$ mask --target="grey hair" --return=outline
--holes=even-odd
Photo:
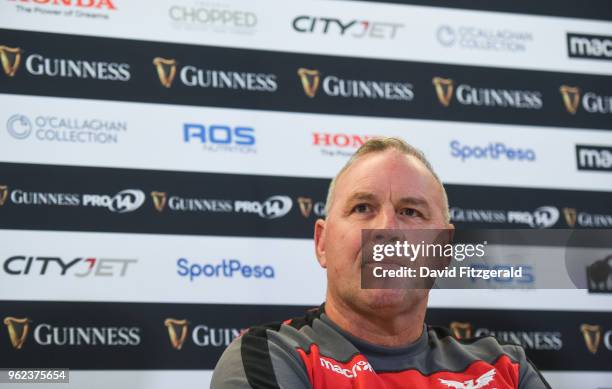
[[[442,189],[443,199],[443,214],[447,223],[451,222],[447,194],[443,184],[430,163],[426,158],[423,152],[397,137],[376,137],[368,140],[355,152],[344,166],[332,180],[329,186],[325,207],[325,214],[328,215],[333,199],[335,186],[338,179],[356,160],[368,154],[378,153],[393,149],[398,151],[406,155],[414,157],[422,163],[427,168],[434,178],[440,185]]]

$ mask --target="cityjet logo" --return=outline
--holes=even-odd
[[[101,144],[118,143],[120,134],[127,132],[127,122],[99,119],[89,119],[62,117],[50,115],[44,115],[38,116],[31,120],[26,115],[16,114],[10,117],[7,122],[7,131],[13,138],[21,140],[27,139],[33,134],[33,138],[39,141],[43,141],[77,143],[92,143]]]
[[[35,205],[58,206],[77,206],[105,208],[112,212],[119,213],[126,213],[134,211],[140,208],[145,200],[145,194],[141,190],[131,189],[122,190],[114,196],[108,195],[92,194],[59,193],[26,191],[19,189],[13,189],[8,197],[11,203],[17,205]]]
[[[331,34],[336,36],[357,38],[386,39],[392,40],[396,38],[399,29],[406,26],[402,23],[396,23],[355,19],[351,20],[343,20],[335,18],[301,15],[293,19],[292,26],[295,31],[301,33]]]
[[[345,133],[334,133],[312,132],[312,145],[320,149],[322,155],[327,156],[335,156],[350,157],[356,149],[363,145],[366,141],[375,137],[370,135],[349,134]]]
[[[601,325],[593,325],[584,323],[580,327],[580,332],[582,333],[585,344],[588,351],[594,355],[598,353],[601,344],[603,343],[604,346],[608,351],[612,351],[612,330],[609,330],[604,333]]]
[[[30,4],[34,3],[36,5],[52,5],[60,7],[70,8],[103,9],[113,11],[117,9],[113,2],[114,0],[47,0],[8,0],[20,4]]]
[[[465,105],[527,109],[533,109],[540,110],[543,106],[542,94],[538,91],[515,90],[486,88],[475,87],[467,84],[460,84],[455,88],[454,80],[440,77],[434,77],[432,81],[439,103],[445,107],[449,107],[453,99],[453,94],[459,104]]]
[[[576,145],[577,170],[612,172],[612,146],[581,145]]]
[[[361,360],[358,361],[353,364],[348,364],[348,366],[344,366],[339,363],[332,362],[332,360],[320,357],[320,363],[322,367],[333,372],[341,375],[347,378],[354,379],[363,374],[367,372],[374,372],[371,366],[367,361]]]
[[[580,104],[584,110],[589,113],[606,114],[612,113],[612,96],[605,96],[599,95],[593,92],[586,92],[582,95],[580,87],[574,87],[565,85],[561,85],[560,90],[565,108],[567,112],[573,115],[577,113]]]
[[[502,342],[506,343],[519,344],[524,348],[530,350],[538,350],[557,351],[563,349],[563,344],[562,333],[557,331],[522,331],[494,330],[487,328],[478,328],[474,329],[471,323],[465,322],[452,322],[449,327],[453,336],[457,339],[462,340],[468,340],[474,337],[477,338],[479,337],[492,336]]]
[[[245,332],[245,329],[241,329],[224,327],[218,328],[210,327],[204,324],[198,324],[193,327],[190,338],[193,344],[198,347],[208,347],[225,348],[235,339]],[[186,343],[189,336],[189,330],[191,322],[185,319],[166,318],[163,323],[167,330],[170,344],[173,349],[180,351]]]
[[[612,214],[595,214],[584,212],[579,212],[574,208],[568,208],[563,208],[563,211],[566,222],[569,227],[573,228],[576,226],[588,228],[612,228]]]
[[[526,225],[532,228],[548,228],[554,226],[557,222],[559,218],[559,210],[553,206],[544,206],[537,208],[534,212],[509,210],[510,211],[498,210],[474,209],[465,209],[457,207],[451,207],[450,212],[452,221],[456,222],[498,224],[496,223],[507,224],[517,224]]]
[[[37,76],[86,79],[106,81],[117,81],[126,82],[131,79],[130,69],[130,65],[126,63],[81,60],[61,58],[53,58],[34,53],[27,56],[25,60],[25,69],[30,75]],[[0,46],[0,58],[4,72],[7,76],[11,77],[15,76],[20,65],[23,52],[20,48],[12,48],[5,46]]]
[[[34,327],[33,336],[35,343],[40,346],[99,346],[104,347],[127,346],[138,346],[141,342],[141,328],[137,327],[119,326],[88,326],[84,327],[78,326],[59,326],[47,323],[42,323]],[[33,322],[28,318],[18,318],[9,316],[4,318],[4,323],[8,330],[11,343],[14,349],[19,350],[23,348],[29,335],[30,326]]]
[[[155,209],[161,213],[167,208],[173,211],[196,212],[231,213],[239,213],[254,214],[266,219],[274,219],[282,217],[288,214],[292,210],[293,202],[290,197],[281,195],[272,196],[264,201],[234,200],[195,198],[188,198],[177,196],[168,196],[167,192],[153,191],[151,195]]]
[[[312,69],[300,68],[297,73],[302,85],[305,95],[313,99],[316,95],[320,84],[325,94],[330,97],[355,98],[377,99],[403,101],[410,101],[414,99],[413,84],[407,83],[380,81],[350,80],[340,78],[334,75],[329,75],[322,78],[320,72]]]
[[[135,259],[118,259],[87,257],[80,257],[65,260],[60,257],[52,256],[28,256],[19,255],[10,257],[3,262],[3,269],[5,273],[13,276],[36,275],[72,276],[81,278],[86,277],[123,277],[127,274],[128,268],[136,264],[139,261]]]
[[[161,85],[167,88],[171,87],[177,74],[182,84],[188,87],[194,87],[220,89],[241,90],[257,92],[274,92],[278,89],[277,76],[273,74],[241,72],[222,70],[203,69],[190,65],[182,66],[179,71],[178,62],[174,59],[169,59],[161,57],[155,57],[153,61]]]
[[[568,56],[571,58],[584,58],[591,59],[612,60],[612,36],[604,36],[573,33],[567,33],[567,40]]]

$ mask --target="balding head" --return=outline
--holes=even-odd
[[[329,187],[325,207],[325,213],[328,214],[334,201],[334,190],[337,182],[342,175],[358,160],[367,155],[378,153],[382,153],[389,150],[395,150],[405,155],[413,158],[423,164],[440,186],[442,193],[443,204],[439,204],[442,208],[446,223],[450,222],[450,216],[448,202],[448,198],[443,184],[422,152],[401,139],[396,137],[376,137],[368,140],[355,152],[344,166],[332,180]]]

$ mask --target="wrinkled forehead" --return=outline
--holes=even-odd
[[[423,198],[433,205],[437,204],[442,207],[443,203],[441,186],[426,166],[416,157],[404,154],[394,150],[389,150],[384,152],[365,155],[354,161],[337,179],[334,196],[334,203],[344,203],[356,193],[368,193],[380,200],[396,200],[407,197]]]

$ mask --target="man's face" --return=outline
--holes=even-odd
[[[328,291],[330,297],[342,302],[358,311],[388,311],[393,314],[409,309],[417,302],[427,297],[428,290],[418,289],[361,289],[361,229],[397,229],[434,228],[441,229],[453,227],[445,222],[442,188],[428,170],[419,160],[392,149],[383,152],[366,155],[355,161],[336,181],[332,203],[325,221],[318,220],[315,230],[315,239],[317,256],[321,265],[327,269]]]

